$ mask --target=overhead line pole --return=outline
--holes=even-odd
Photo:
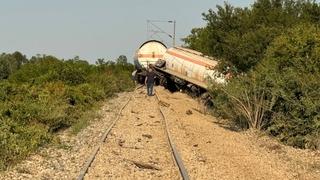
[[[176,41],[176,22],[174,19],[174,23],[173,21],[174,25],[173,39],[173,47],[175,47]]]
[[[151,32],[155,33],[153,34],[160,33],[165,34],[169,36],[172,40],[173,41],[172,44],[174,48],[176,45],[176,21],[174,20],[165,21],[163,20],[147,20],[147,29],[148,33]],[[173,33],[168,33],[152,22],[162,22],[173,23]],[[151,24],[154,28],[158,29],[158,31],[155,31],[151,29],[150,29],[149,25]]]

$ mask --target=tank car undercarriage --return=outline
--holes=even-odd
[[[155,85],[159,85],[164,87],[170,91],[171,92],[176,92],[178,91],[183,92],[194,98],[199,98],[202,103],[209,106],[212,105],[211,97],[207,91],[207,90],[201,87],[191,83],[178,77],[174,76],[163,71],[162,70],[161,68],[165,67],[163,66],[159,66],[159,64],[154,65],[156,66],[150,66],[153,68],[156,75],[155,81]],[[143,69],[144,70],[139,70],[135,75],[134,79],[140,84],[144,84],[145,78],[147,74],[147,71]]]
[[[180,78],[161,72],[160,73],[158,69],[157,74],[157,75],[159,79],[159,84],[167,89],[171,92],[176,92],[178,91],[183,92],[194,98],[199,98],[204,104],[209,106],[212,105],[212,99],[210,95],[207,91],[207,90],[194,84],[188,82]]]

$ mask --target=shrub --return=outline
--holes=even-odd
[[[61,129],[72,127],[74,132],[78,132],[87,125],[89,120],[96,115],[93,111],[97,106],[98,102],[107,98],[118,92],[129,90],[134,86],[130,77],[131,65],[127,64],[95,66],[78,59],[63,61],[51,56],[44,56],[38,57],[33,57],[27,64],[21,64],[21,67],[8,75],[8,80],[0,80],[0,170],[5,168],[9,165],[22,159],[40,146],[50,142],[55,133]],[[19,53],[12,57],[20,58]]]
[[[31,152],[35,150],[40,146],[49,142],[51,138],[50,134],[47,133],[47,127],[40,124],[22,125],[18,123],[11,120],[0,118],[0,140],[1,138],[0,147],[0,170],[6,168],[9,164],[14,163],[28,155]]]
[[[0,54],[0,80],[5,79],[6,79],[13,73],[19,69],[23,64],[27,62],[27,60],[25,56],[23,56],[20,52],[16,52],[12,54],[4,54],[6,53]]]
[[[267,97],[268,93],[262,88],[257,85],[255,77],[241,77],[232,80],[226,87],[218,87],[212,90],[211,92],[214,98],[214,103],[213,103],[216,113],[225,118],[231,119],[242,128],[252,128],[260,130],[266,127],[268,120],[266,116],[268,112],[272,106],[272,101]]]
[[[320,80],[320,31],[318,27],[310,24],[303,24],[291,29],[276,39],[268,49],[266,56],[257,67],[245,76],[240,76],[229,82],[227,86],[219,89],[213,89],[213,96],[218,97],[218,103],[215,103],[216,112],[220,113],[237,122],[244,122],[248,127],[260,129],[264,128],[272,135],[277,137],[286,144],[301,148],[320,148],[318,139],[320,131]],[[227,106],[231,112],[225,114]],[[225,94],[220,95],[221,91]],[[226,103],[226,105],[221,104]]]
[[[262,76],[271,77],[268,82],[270,91],[277,95],[277,99],[273,108],[273,114],[270,126],[268,130],[271,134],[280,138],[280,140],[290,145],[302,148],[312,146],[312,142],[315,137],[319,137],[320,127],[320,91],[319,93],[320,85],[320,29],[315,25],[304,24],[292,29],[287,33],[277,38],[268,50],[265,61],[260,69],[270,69],[268,73],[262,73]]]

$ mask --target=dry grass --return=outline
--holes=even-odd
[[[254,92],[249,94],[248,91],[245,90],[241,97],[237,97],[232,95],[226,91],[224,91],[232,100],[234,103],[235,111],[241,114],[246,120],[250,128],[261,130],[267,123],[267,122],[264,117],[265,116],[265,112],[271,107],[271,103],[267,100],[265,98],[265,92],[263,91],[259,93],[260,92]]]

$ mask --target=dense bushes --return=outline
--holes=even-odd
[[[9,163],[12,163],[26,156],[31,152],[35,150],[40,146],[49,142],[51,138],[47,131],[47,127],[41,124],[31,124],[27,126],[19,124],[19,123],[9,119],[3,119],[1,116],[0,121],[0,136],[1,140],[0,149],[0,168],[3,169],[7,167]]]
[[[233,73],[234,78],[222,87],[216,86],[212,88],[211,93],[214,98],[214,112],[218,115],[231,120],[244,128],[252,128],[264,130],[286,144],[296,147],[320,149],[320,66],[320,5],[311,1],[274,0],[257,0],[251,8],[234,8],[230,5],[218,8],[218,12],[209,11],[209,14],[205,14],[205,19],[209,24],[201,30],[196,30],[185,40],[188,45],[209,54],[222,58],[220,63],[222,70],[226,64]],[[209,36],[208,44],[197,44],[205,41],[205,36]]]
[[[290,30],[284,35],[277,38],[268,50],[264,61],[258,69],[261,81],[264,80],[263,86],[275,95],[276,97],[272,110],[273,112],[269,129],[270,133],[278,137],[283,141],[290,145],[301,147],[320,148],[319,140],[320,126],[320,38],[320,27],[304,24]]]
[[[270,43],[278,36],[289,28],[293,27],[302,22],[308,22],[318,24],[320,23],[320,5],[314,2],[307,0],[296,1],[292,0],[258,0],[249,8],[238,8],[228,4],[224,6],[217,6],[217,11],[211,10],[207,13],[203,13],[203,19],[207,22],[207,26],[202,28],[196,28],[192,30],[190,35],[184,39],[187,46],[193,49],[203,52],[204,54],[219,58],[222,60],[220,69],[230,66],[234,73],[245,72],[249,71],[257,64],[261,61]]]
[[[4,53],[0,55],[0,79],[6,79],[14,72],[20,68],[23,64],[27,62],[27,58],[24,56],[19,52],[16,52],[12,54],[6,54]]]
[[[268,49],[265,57],[259,65],[250,72],[244,76],[239,76],[229,82],[227,86],[214,89],[213,92],[216,98],[216,112],[228,118],[234,119],[245,127],[252,127],[250,122],[256,122],[261,125],[253,127],[258,129],[263,128],[287,144],[302,148],[320,148],[320,90],[320,31],[319,27],[307,24],[303,24],[292,29],[275,39]],[[255,118],[253,120],[247,116],[249,114]]]
[[[98,102],[118,92],[130,90],[134,87],[130,77],[133,66],[127,63],[117,64],[111,64],[89,65],[86,61],[75,59],[63,61],[51,56],[43,56],[39,57],[34,57],[14,69],[0,80],[0,170],[4,168],[29,154],[40,146],[51,141],[55,131],[75,125],[79,128],[78,123],[83,123],[83,117],[87,115]],[[9,62],[14,61],[14,55],[7,54],[6,57],[10,57]],[[7,68],[10,66],[3,66]]]

